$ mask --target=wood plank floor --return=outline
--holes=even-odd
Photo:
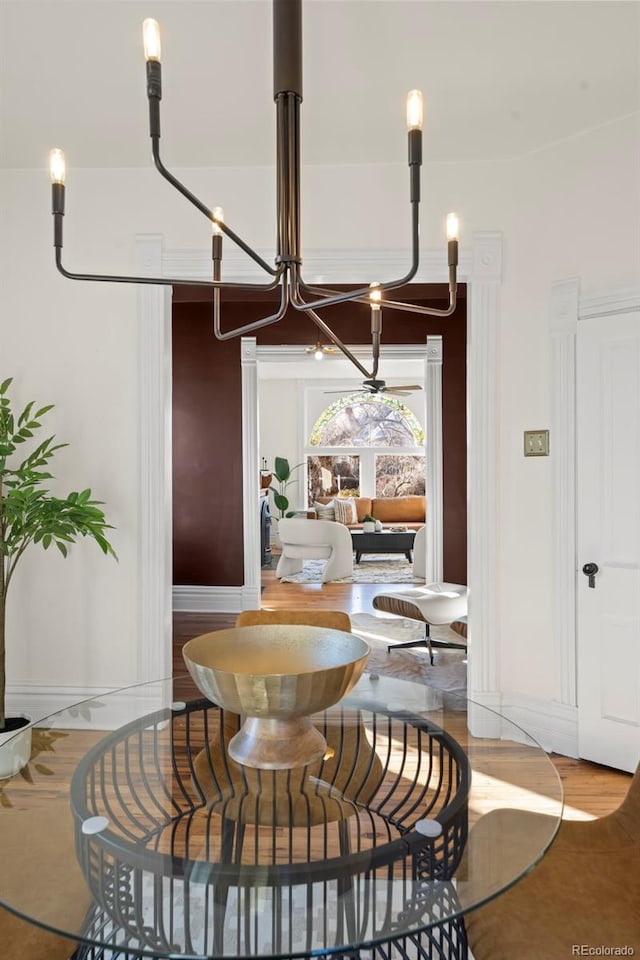
[[[615,809],[624,797],[631,778],[629,774],[596,764],[552,754],[551,758],[562,781],[565,795],[565,816],[571,819],[603,816]],[[342,610],[350,614],[358,612],[374,613],[372,602],[374,596],[386,588],[393,589],[393,585],[337,583],[321,584],[283,584],[276,580],[274,570],[263,571],[262,607],[273,609],[325,609]],[[176,679],[175,693],[179,700],[198,694],[190,678],[184,678],[184,665],[181,653],[182,645],[189,639],[200,634],[233,626],[236,614],[202,614],[176,613],[174,617],[174,675]]]

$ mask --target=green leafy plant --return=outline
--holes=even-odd
[[[276,481],[276,485],[272,485],[268,488],[274,493],[274,505],[280,512],[280,518],[285,517],[293,516],[293,512],[288,512],[290,503],[286,495],[286,490],[290,484],[294,482],[292,478],[293,473],[303,465],[302,463],[298,464],[291,469],[287,458],[275,457],[274,462],[273,477]]]
[[[6,685],[5,652],[6,606],[8,592],[19,560],[30,545],[39,543],[46,551],[53,543],[63,556],[67,557],[68,547],[80,536],[93,538],[105,554],[116,555],[104,532],[113,528],[107,523],[99,501],[93,500],[90,489],[70,493],[64,498],[53,497],[44,486],[53,476],[48,470],[49,462],[56,452],[68,444],[54,442],[56,436],[51,436],[40,443],[22,461],[14,462],[14,456],[21,444],[30,442],[41,425],[40,420],[53,408],[53,404],[37,408],[34,401],[29,402],[19,416],[14,415],[7,392],[13,378],[9,378],[0,384],[0,733],[5,727],[5,695]]]
[[[365,522],[371,522],[375,523],[375,518],[371,515],[370,514],[366,514],[363,518],[362,520],[363,524]]]

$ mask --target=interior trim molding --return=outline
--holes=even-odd
[[[137,684],[136,689],[104,686],[75,686],[60,684],[44,684],[24,682],[11,685],[7,687],[9,710],[27,712],[35,723],[54,713],[68,711],[67,715],[56,718],[56,729],[117,729],[135,717],[144,716],[169,705],[172,701],[172,676],[149,683],[142,692]],[[111,693],[107,707],[104,703],[92,718],[92,706],[84,702],[89,699],[104,696]]]
[[[260,503],[257,495],[257,485],[260,474],[259,457],[258,412],[259,403],[258,394],[257,345],[255,337],[241,337],[242,428],[243,488],[243,507],[244,587],[260,595],[261,545],[257,533],[260,529]]]
[[[575,499],[576,484],[575,455],[576,440],[575,431],[576,336],[578,316],[580,284],[578,278],[571,278],[552,285],[550,309],[551,345],[551,419],[550,423],[553,451],[551,463],[552,486],[553,622],[554,674],[555,698],[559,703],[575,707],[577,702],[576,621],[575,598],[576,542]]]
[[[426,509],[426,572],[427,582],[443,581],[444,553],[443,497],[443,415],[442,394],[443,372],[442,368],[443,354],[442,336],[427,336],[426,341],[425,378],[426,390],[426,486],[428,497],[428,503],[434,503],[435,509]]]
[[[247,609],[258,609],[260,605],[260,589],[256,590],[247,585],[221,587],[192,585],[194,586],[174,586],[172,592],[174,612],[217,613],[238,613]]]
[[[137,505],[138,519],[137,550],[137,680],[143,682],[172,675],[172,618],[171,597],[172,575],[172,475],[171,400],[172,380],[171,291],[169,287],[144,284],[136,286],[137,306]],[[135,242],[135,272],[139,275],[161,275],[162,253],[162,237],[158,235],[137,235]]]
[[[469,629],[472,640],[469,656],[469,695],[490,700],[498,689],[498,642],[495,590],[496,529],[496,335],[502,267],[502,234],[498,231],[475,231],[471,247],[460,251],[459,281],[468,283],[467,323],[468,397],[468,576],[470,591]],[[406,263],[406,254],[400,251],[332,251],[308,251],[304,269],[309,282],[347,282],[355,276],[385,276]],[[164,575],[170,531],[170,484],[165,477],[171,461],[167,450],[160,467],[164,480],[148,489],[139,475],[139,503],[156,519],[158,540],[164,549],[147,557],[157,579],[166,585],[165,597],[156,596],[155,606],[163,611],[173,595]],[[149,363],[161,387],[156,408],[149,404],[149,420],[143,425],[163,448],[166,426],[170,421],[171,376],[162,351],[140,349],[140,376],[148,376],[142,368]],[[210,258],[205,251],[181,251],[161,250],[161,271],[164,276],[210,277]],[[446,255],[442,250],[428,250],[423,252],[417,282],[448,282]],[[166,317],[162,305],[156,297],[146,308],[149,339],[155,335],[164,345]],[[233,250],[225,258],[227,279],[255,276],[255,268]],[[235,591],[228,601],[235,604],[245,588],[251,596],[246,602],[255,604],[255,586],[248,582],[244,588],[219,588]],[[142,618],[162,620],[148,601],[142,605]],[[171,653],[169,640],[165,653]],[[146,575],[141,565],[139,574]]]
[[[489,707],[494,703],[499,690],[498,651],[499,645],[495,575],[497,552],[497,435],[496,370],[499,294],[502,277],[502,233],[495,231],[482,231],[473,233],[473,263],[467,295],[467,421],[468,443],[467,473],[468,487],[468,549],[469,629],[468,685],[469,697]]]
[[[529,737],[533,738],[545,751],[558,753],[568,757],[578,758],[578,711],[576,707],[554,701],[547,701],[515,693],[504,693],[501,698],[500,713],[521,728],[523,734],[521,742],[527,742]],[[515,739],[513,732],[509,730],[509,739]]]

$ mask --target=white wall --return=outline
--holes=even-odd
[[[57,402],[50,424],[72,446],[61,454],[57,474],[61,487],[91,485],[106,502],[120,564],[104,559],[91,544],[80,547],[69,561],[33,554],[16,581],[10,625],[10,677],[43,683],[108,684],[135,679],[136,637],[136,359],[135,292],[134,287],[71,283],[56,275],[52,262],[49,188],[45,171],[3,171],[0,177],[1,370],[17,377],[19,398]],[[499,343],[499,512],[497,588],[500,621],[502,687],[539,697],[552,696],[550,461],[522,459],[522,430],[549,424],[548,300],[551,281],[580,273],[585,289],[625,283],[638,269],[637,121],[627,120],[513,163],[427,164],[424,171],[423,245],[440,243],[446,210],[456,209],[462,218],[462,246],[473,229],[501,229],[505,236],[505,275]],[[66,260],[69,268],[113,272],[131,270],[135,233],[162,233],[168,248],[207,248],[209,225],[150,170],[71,170],[68,175]],[[305,168],[303,178],[304,240],[308,248],[406,249],[408,234],[407,175],[405,166]],[[228,221],[255,246],[272,246],[274,193],[272,170],[223,169],[183,171],[185,182],[212,205],[223,203]]]
[[[287,459],[292,470],[301,460],[298,440],[299,428],[298,381],[294,379],[287,380],[258,380],[259,427],[259,456],[266,458],[269,470],[273,469],[276,455]],[[303,469],[294,472],[294,481],[286,492],[292,509],[304,506],[304,485],[302,481]],[[272,515],[277,517],[279,513],[274,507],[272,498],[270,505]]]

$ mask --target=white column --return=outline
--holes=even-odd
[[[138,606],[137,667],[139,682],[171,676],[172,667],[172,547],[171,408],[171,287],[146,285],[137,285],[138,397],[138,485]],[[162,276],[162,237],[158,235],[139,235],[135,242],[135,273],[144,276]]]
[[[497,456],[496,357],[499,291],[502,269],[502,233],[483,231],[473,233],[473,263],[469,280],[467,311],[468,405],[467,414],[468,434],[468,562],[470,596],[469,601],[469,648],[468,685],[469,697],[492,707],[500,705],[496,600]]]
[[[443,438],[442,415],[442,336],[431,336],[427,337],[426,376],[426,549],[426,572],[427,582],[443,581]]]
[[[260,539],[260,517],[258,488],[260,472],[258,452],[258,400],[257,345],[255,337],[242,337],[241,342],[243,449],[243,498],[244,584],[242,599],[243,609],[251,609],[260,607],[260,580],[261,562]]]

